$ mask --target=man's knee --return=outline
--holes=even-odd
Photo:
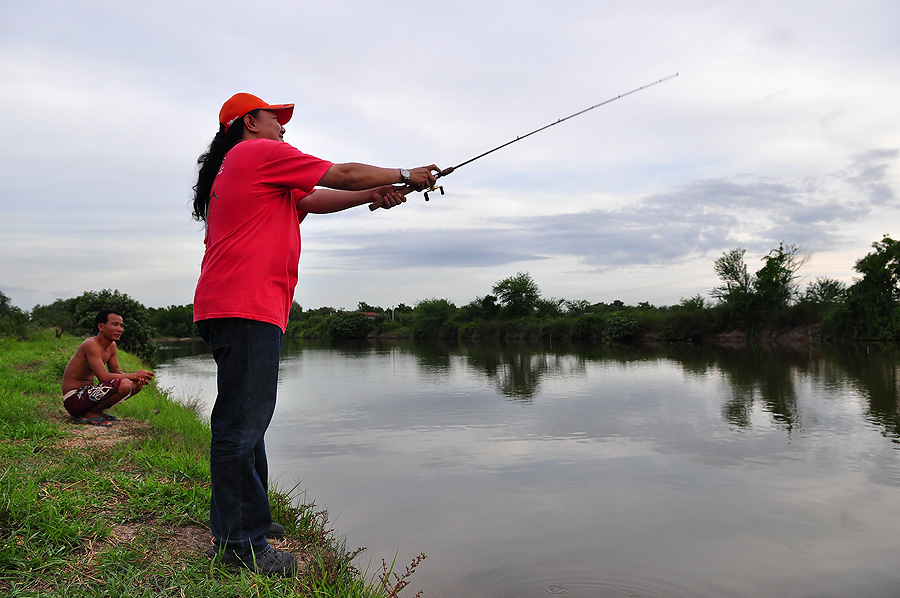
[[[128,397],[135,393],[139,388],[138,384],[128,379],[121,379],[117,390],[118,390],[117,394],[123,399]]]

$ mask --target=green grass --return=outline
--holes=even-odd
[[[222,567],[206,558],[205,551],[211,544],[207,527],[209,495],[209,427],[191,406],[178,403],[152,385],[112,410],[124,420],[107,430],[74,424],[62,408],[60,381],[64,367],[82,339],[66,336],[58,340],[49,332],[35,334],[26,341],[0,336],[0,594],[6,597],[209,596],[392,598],[400,595],[424,555],[415,558],[402,574],[384,562],[377,573],[360,572],[355,563],[360,550],[348,550],[329,522],[327,512],[316,507],[299,488],[269,490],[274,518],[286,525],[287,537],[282,546],[309,564],[294,578],[272,578]],[[120,363],[126,372],[144,367],[131,355],[120,353]]]

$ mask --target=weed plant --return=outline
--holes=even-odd
[[[273,578],[220,566],[205,556],[212,540],[207,529],[209,497],[208,426],[192,406],[177,403],[153,384],[112,410],[122,419],[109,429],[75,424],[63,410],[59,387],[63,369],[82,339],[65,335],[58,339],[46,331],[24,341],[0,336],[0,595],[7,597],[237,597],[296,597],[395,598],[409,582],[409,577],[424,556],[417,557],[401,575],[386,565],[378,575],[368,576],[353,564],[362,549],[348,550],[329,523],[327,512],[310,503],[298,487],[269,490],[274,517],[285,524],[287,536],[280,547],[295,552],[306,565],[295,578]],[[126,372],[143,367],[137,359],[120,351],[120,362]]]

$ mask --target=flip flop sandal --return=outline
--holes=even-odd
[[[99,416],[106,420],[111,422],[120,421],[120,418],[117,417],[107,413],[104,413]]]
[[[98,417],[84,418],[80,418],[76,420],[77,423],[96,426],[103,427],[110,427],[113,425],[111,421],[108,420],[102,416],[96,416]]]

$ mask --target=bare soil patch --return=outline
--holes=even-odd
[[[181,554],[208,557],[208,552],[213,545],[214,538],[207,527],[195,524],[173,526],[159,523],[156,517],[144,520],[125,522],[114,526],[110,537],[106,540],[91,543],[84,548],[89,562],[113,546],[141,542],[149,528],[157,534],[157,547],[148,558],[171,558],[163,555]],[[152,423],[122,417],[111,426],[98,426],[81,424],[60,410],[58,418],[68,424],[67,436],[54,443],[57,447],[67,450],[77,450],[85,448],[109,448],[119,443],[138,439],[147,435],[152,427]],[[279,540],[270,538],[269,543],[276,548],[293,552],[297,556],[299,571],[303,573],[311,556],[300,541],[289,538]]]
[[[70,424],[70,429],[68,435],[56,443],[59,448],[74,449],[90,446],[107,448],[121,442],[133,440],[146,436],[152,426],[147,422],[124,418],[114,421],[111,426],[98,426],[81,424],[66,415],[60,417]]]

